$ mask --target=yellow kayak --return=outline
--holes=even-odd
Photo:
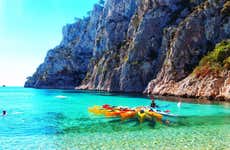
[[[160,114],[152,111],[145,112],[148,114],[148,115],[157,119],[157,121],[161,121],[163,117],[164,116]]]
[[[100,115],[104,114],[109,110],[106,110],[99,106],[96,106],[89,108],[88,111],[95,114],[96,115]]]
[[[137,114],[138,119],[141,124],[145,119],[146,115],[146,113],[145,112],[139,111]]]
[[[98,106],[94,106],[89,108],[88,109],[89,112],[94,113],[95,111],[100,109],[102,107]]]
[[[157,120],[155,121],[161,122],[164,114],[160,114],[163,112],[158,112],[150,110],[149,108],[143,107],[138,107],[134,109],[124,108],[120,107],[100,106],[95,106],[88,108],[88,111],[96,115],[103,115],[107,117],[120,117],[122,121],[132,118],[137,118],[141,124],[143,122],[146,120],[151,121]]]

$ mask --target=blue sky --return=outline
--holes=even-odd
[[[66,24],[73,23],[75,17],[81,17],[86,16],[87,12],[91,10],[93,6],[99,0],[0,0],[0,71],[0,85],[23,86],[27,76],[29,76],[33,74],[38,66],[38,65],[42,63],[48,50],[58,45],[62,38],[62,27]]]

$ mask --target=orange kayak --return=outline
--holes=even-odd
[[[117,110],[115,111],[109,111],[105,112],[105,116],[108,117],[118,117],[120,115],[121,111]]]
[[[121,119],[122,120],[126,120],[132,118],[136,116],[136,112],[134,111],[128,111],[120,113]]]

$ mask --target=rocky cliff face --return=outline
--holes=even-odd
[[[84,78],[87,71],[90,60],[93,55],[94,44],[96,35],[96,30],[98,26],[102,11],[103,7],[99,5],[95,5],[93,10],[90,16],[83,19],[78,19],[76,23],[66,25],[63,29],[63,39],[59,45],[53,49],[49,50],[43,64],[40,65],[37,70],[31,78],[30,76],[25,84],[25,87],[46,88],[56,88],[73,89],[74,87],[79,85]]]
[[[177,82],[170,82],[164,85],[156,85],[156,80],[153,80],[148,86],[145,92],[149,92],[151,94],[169,95],[173,95],[185,97],[204,97],[210,99],[226,100],[230,100],[230,40],[222,41],[222,42],[216,46],[215,50],[208,54],[207,56],[203,57],[199,64],[190,75],[183,79]],[[156,89],[161,88],[163,89]]]
[[[137,8],[132,10],[132,15],[130,15],[129,24],[125,23],[126,30],[122,30],[124,36],[117,43],[114,47],[108,47],[109,50],[105,52],[97,59],[93,62],[91,70],[84,81],[82,86],[79,87],[82,89],[93,89],[109,91],[138,92],[142,92],[146,87],[149,81],[155,77],[161,66],[165,57],[166,48],[168,44],[168,39],[170,39],[173,32],[173,27],[178,25],[181,19],[182,20],[188,15],[192,8],[196,6],[199,2],[190,3],[189,1],[186,2],[182,0],[153,0],[138,0],[136,3]],[[120,32],[120,30],[113,30],[108,37],[116,37]],[[130,6],[135,1],[130,1]],[[118,12],[122,14],[122,11]]]
[[[161,70],[158,74],[157,78],[150,82],[145,92],[153,94],[170,95],[174,95],[198,97],[206,97],[211,98],[216,97],[222,95],[221,88],[227,86],[228,91],[223,93],[226,93],[224,97],[229,98],[230,94],[228,80],[229,76],[228,72],[223,72],[223,78],[217,81],[215,77],[211,76],[206,76],[202,79],[189,76],[203,55],[207,53],[214,45],[222,40],[230,37],[230,23],[229,12],[224,14],[224,6],[230,1],[211,1],[211,0],[203,3],[199,6],[183,21],[180,24],[175,30],[174,36],[170,42],[170,44],[164,64]],[[218,87],[213,88],[216,82],[219,82]],[[219,89],[217,93],[217,89]]]
[[[89,17],[71,25],[67,25],[63,30],[63,40],[59,46],[48,52],[45,62],[38,68],[36,73],[24,84],[28,87],[48,88],[50,87],[61,88],[71,88],[75,86],[79,89],[131,92],[144,92],[152,94],[190,96],[196,97],[205,96],[204,92],[192,91],[185,88],[188,83],[197,81],[192,88],[201,86],[205,88],[205,83],[210,82],[214,83],[212,76],[196,79],[190,75],[198,64],[202,57],[212,50],[217,43],[225,39],[230,38],[230,2],[226,0],[124,0],[107,0],[103,8],[97,4]],[[228,88],[229,83],[226,79],[229,75],[228,70],[222,71],[223,83],[218,88],[224,91],[221,97],[227,98],[229,94]],[[207,96],[216,98],[219,94]]]

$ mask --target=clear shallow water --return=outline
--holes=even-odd
[[[106,119],[100,116],[95,116],[88,113],[87,108],[96,105],[101,105],[106,104],[127,106],[131,107],[140,106],[147,106],[151,103],[148,98],[135,95],[127,95],[104,93],[74,91],[52,90],[44,90],[17,88],[0,88],[0,110],[7,110],[8,115],[4,117],[0,116],[0,149],[171,149],[230,149],[230,105],[211,105],[182,103],[181,109],[177,107],[177,103],[168,101],[156,100],[156,103],[163,107],[166,106],[171,112],[180,116],[176,118],[169,118],[172,123],[168,126],[157,123],[155,126],[148,122],[140,124],[135,120],[123,122],[116,119]]]

